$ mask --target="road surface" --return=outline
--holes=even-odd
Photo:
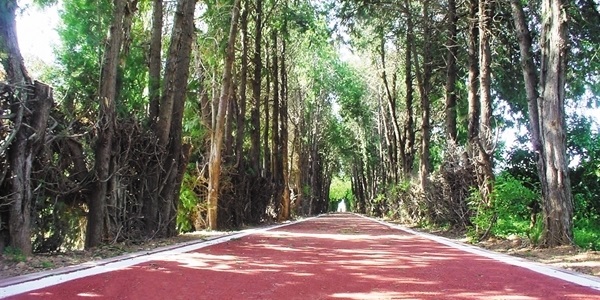
[[[600,299],[600,280],[543,266],[453,243],[442,238],[421,235],[354,214],[330,214],[274,228],[249,231],[219,239],[150,255],[143,255],[73,272],[27,281],[0,288],[0,296],[12,299],[285,299],[536,299]]]

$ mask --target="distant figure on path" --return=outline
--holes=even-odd
[[[345,199],[343,199],[338,203],[337,212],[346,212],[346,208]]]

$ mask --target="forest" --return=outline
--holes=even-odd
[[[574,244],[587,249],[600,249],[600,138],[598,113],[600,89],[600,10],[598,0],[397,0],[205,0],[34,0],[34,7],[59,6],[60,21],[54,65],[21,55],[16,28],[18,15],[33,7],[21,5],[22,0],[5,0],[0,3],[0,250],[29,254],[93,248],[103,244],[159,238],[202,229],[233,229],[330,212],[342,201],[354,212],[424,226],[466,232],[473,241],[518,235],[543,248]]]

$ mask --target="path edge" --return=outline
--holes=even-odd
[[[570,270],[554,266],[550,266],[523,258],[514,256],[485,249],[472,245],[453,240],[448,238],[414,230],[401,225],[391,223],[371,217],[359,214],[354,214],[356,215],[374,221],[383,225],[431,240],[436,242],[459,250],[478,255],[504,263],[523,268],[548,276],[600,291],[600,278]]]
[[[92,261],[56,269],[7,278],[0,281],[0,298],[9,297],[59,284],[73,280],[90,276],[104,273],[150,261],[163,257],[197,250],[203,248],[237,239],[250,235],[296,224],[320,217],[321,215],[308,217],[273,225],[264,226],[242,230],[237,232],[195,241],[185,242],[167,246],[161,247],[147,251],[141,251],[96,261]]]

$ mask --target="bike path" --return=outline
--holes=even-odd
[[[351,214],[330,214],[283,226],[247,232],[208,242],[145,256],[141,256],[80,271],[52,276],[0,288],[0,297],[7,296],[11,299],[290,299],[595,299],[600,300],[600,282],[594,278],[552,268],[454,243],[446,239],[422,235],[374,220]]]

